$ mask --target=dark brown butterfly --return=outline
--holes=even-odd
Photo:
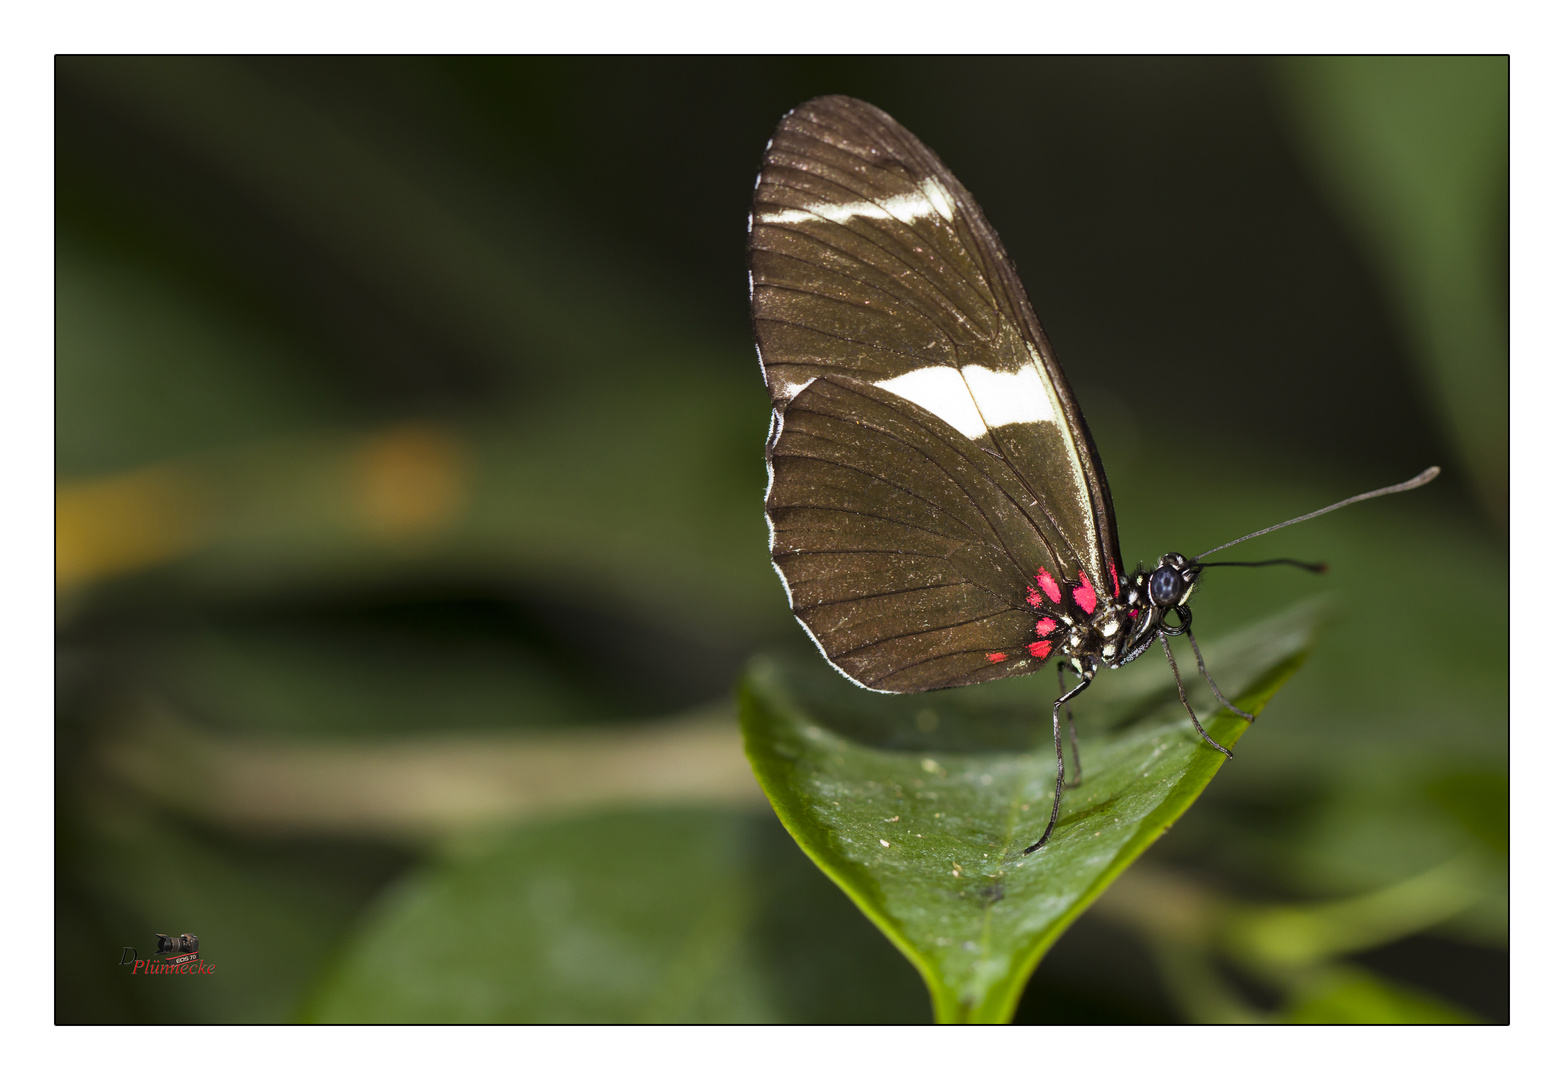
[[[757,346],[774,410],[767,450],[771,553],[796,615],[830,663],[855,683],[882,692],[920,692],[1024,674],[1058,661],[1061,691],[1052,712],[1058,770],[1053,811],[1036,851],[1054,829],[1064,779],[1059,709],[1088,686],[1098,669],[1131,662],[1155,642],[1190,634],[1189,596],[1207,564],[1170,552],[1152,570],[1123,571],[1110,490],[1087,425],[1001,242],[971,195],[931,151],[887,114],[852,97],[812,99],[784,117],[766,150],[756,186],[749,230],[750,289]],[[1433,469],[1415,480],[1347,501],[1403,490],[1432,478]],[[1198,666],[1223,704],[1240,714],[1212,683],[1196,648]],[[1079,681],[1064,691],[1066,666]]]

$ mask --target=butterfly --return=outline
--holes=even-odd
[[[1125,571],[1109,486],[1088,426],[1004,248],[974,198],[932,151],[886,113],[853,97],[829,96],[808,101],[785,116],[764,151],[749,223],[749,277],[755,341],[773,412],[766,448],[771,556],[797,618],[831,665],[866,689],[900,694],[961,686],[1058,667],[1060,691],[1052,710],[1057,772],[1052,813],[1041,838],[1022,854],[1040,849],[1054,829],[1065,782],[1059,710],[1090,686],[1101,667],[1118,668],[1160,642],[1192,724],[1211,747],[1232,757],[1204,731],[1190,706],[1167,638],[1186,636],[1201,672],[1223,705],[1252,721],[1217,689],[1196,646],[1188,604],[1204,569],[1215,564],[1169,552],[1152,567]],[[1435,468],[1404,484],[1366,493],[1273,528],[1433,479]]]

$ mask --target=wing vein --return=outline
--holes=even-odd
[[[918,305],[872,282],[856,277],[853,281],[886,297],[900,308],[909,309],[912,313],[930,324],[954,346],[956,341],[931,313],[918,309]],[[781,225],[764,224],[765,228],[788,232],[804,237],[829,249],[861,266],[883,273],[888,277],[894,277],[872,263],[840,247],[803,230]],[[960,321],[967,322],[955,301],[944,292],[939,284],[916,267],[901,260],[902,264],[929,284],[930,288],[948,304]],[[794,254],[775,249],[765,249],[772,256],[787,259],[805,266],[813,266],[808,260]],[[774,288],[788,288],[776,282],[763,280],[762,285]]]

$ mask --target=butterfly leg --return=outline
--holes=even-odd
[[[1190,706],[1165,632],[1159,629],[1158,636],[1174,675],[1179,696],[1195,729],[1208,744],[1231,760],[1233,756],[1229,750],[1213,740],[1201,725]]]
[[[1076,730],[1073,720],[1073,711],[1067,706],[1065,710],[1065,715],[1069,730],[1072,755],[1075,771],[1075,781],[1066,783],[1064,787],[1071,788],[1078,787],[1082,781],[1082,771],[1079,757]],[[1065,688],[1064,675],[1066,665],[1062,660],[1058,665],[1058,679],[1061,698],[1065,696]]]
[[[1057,772],[1053,804],[1049,822],[1041,837],[1021,853],[1024,856],[1035,852],[1048,840],[1058,820],[1065,774],[1059,714],[1060,708],[1084,690],[1092,680],[1091,668],[1083,672],[1081,681],[1064,693],[1054,702],[1052,712],[1054,745],[1056,753]]]
[[[1185,615],[1185,631],[1197,661],[1199,669],[1218,700],[1229,710],[1248,721],[1254,722],[1255,716],[1238,708],[1230,702],[1217,686],[1207,670],[1195,639],[1188,625],[1188,616]]]

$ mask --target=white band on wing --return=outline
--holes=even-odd
[[[1029,365],[1016,372],[1001,372],[970,364],[960,370],[945,366],[930,366],[877,382],[876,386],[924,408],[970,439],[978,439],[991,429],[1014,423],[1059,423],[1052,400],[1036,367]]]
[[[797,224],[822,219],[844,224],[854,218],[889,220],[894,219],[910,225],[921,219],[937,216],[948,222],[954,221],[954,203],[945,188],[930,177],[921,182],[919,192],[892,196],[878,201],[857,201],[840,203],[822,202],[807,207],[762,211],[757,218],[763,224]]]

